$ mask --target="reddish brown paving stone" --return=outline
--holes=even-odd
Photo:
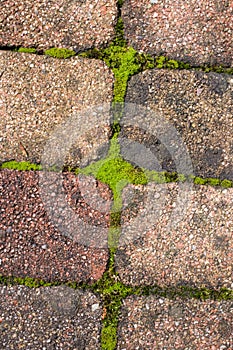
[[[206,178],[209,177],[233,180],[233,159],[232,155],[233,147],[232,137],[233,131],[233,79],[231,75],[212,73],[205,73],[200,71],[153,69],[134,76],[129,80],[126,97],[126,102],[129,106],[132,104],[144,110],[148,115],[138,115],[136,120],[141,128],[141,134],[137,131],[124,129],[120,136],[128,138],[139,142],[149,148],[159,162],[163,170],[170,171],[177,171],[171,153],[169,154],[167,147],[157,135],[157,130],[153,130],[154,135],[149,127],[153,120],[159,117],[173,127],[179,134],[181,139],[186,146],[187,151],[191,159],[194,175]],[[164,134],[171,143],[173,140],[165,129]],[[143,135],[143,131],[144,125],[148,125],[147,134]],[[121,122],[124,128],[124,117]],[[151,169],[160,170],[152,166]],[[130,116],[130,109],[128,113]]]
[[[0,46],[16,46],[31,47],[41,49],[47,49],[53,47],[65,48],[84,51],[92,47],[100,47],[107,44],[114,37],[114,28],[117,17],[117,11],[116,0],[107,1],[103,0],[94,1],[90,0],[73,0],[69,1],[61,0],[36,0],[38,1],[28,0],[23,1],[15,0],[1,0],[0,21]]]
[[[92,60],[75,57],[65,60],[61,60],[50,57],[11,52],[0,51],[0,71],[1,75],[0,96],[1,111],[0,128],[0,162],[13,159],[21,161],[41,162],[44,148],[54,131],[61,125],[62,132],[59,139],[60,152],[65,141],[71,138],[71,134],[76,132],[77,139],[66,152],[67,159],[65,163],[74,166],[86,165],[88,161],[99,158],[98,151],[101,145],[107,143],[111,133],[110,126],[110,105],[112,100],[113,82],[113,74],[103,62],[98,60]],[[75,123],[69,127],[65,125],[73,118],[77,118]],[[99,106],[104,109],[98,112]]]
[[[124,23],[125,35],[129,45],[134,47],[138,51],[142,51],[154,55],[164,55],[170,58],[183,61],[197,66],[204,65],[220,65],[233,67],[233,43],[232,39],[233,35],[233,1],[206,0],[199,2],[192,0],[185,2],[181,0],[172,1],[172,0],[153,1],[147,0],[126,0],[123,5],[122,14]]]
[[[57,193],[49,191],[47,186],[48,197],[54,199],[49,204],[41,193],[41,182],[38,172],[26,171],[27,172],[7,170],[0,170],[0,186],[1,200],[0,211],[1,215],[0,228],[1,235],[0,256],[0,275],[27,276],[48,281],[64,281],[91,282],[100,278],[105,270],[108,258],[107,245],[107,239],[109,223],[109,213],[108,208],[103,212],[98,211],[86,198],[82,198],[83,191],[90,196],[96,194],[96,207],[98,207],[98,199],[111,202],[111,194],[107,186],[100,183],[87,181],[83,183],[74,175],[66,173],[62,174],[56,174],[50,173],[52,179],[56,182],[61,179],[64,190],[64,201],[53,212],[48,210],[48,205],[59,204],[59,187]],[[69,222],[69,217],[66,217],[68,207],[71,211],[73,222]],[[80,192],[80,182],[83,186]]]
[[[34,289],[19,285],[17,286],[0,286],[0,343],[1,349],[33,349],[38,350],[51,349],[64,349],[75,350],[88,349],[93,350],[100,349],[101,311],[100,300],[92,293],[88,291],[74,290],[65,286],[43,287]]]
[[[196,185],[190,190],[181,187],[174,183],[160,185],[151,183],[143,187],[128,186],[123,194],[125,208],[122,217],[122,231],[118,250],[116,254],[116,268],[123,283],[133,285],[158,285],[162,287],[174,287],[181,286],[204,287],[217,289],[221,287],[233,288],[233,188],[224,189],[207,186]],[[135,194],[134,200],[129,201],[129,190]]]
[[[194,299],[179,299],[171,300],[154,296],[144,297],[129,296],[123,303],[118,329],[118,350],[153,349],[153,350],[168,349],[187,349],[192,350],[196,349],[211,350],[229,350],[233,348],[233,307],[232,300],[226,301],[218,301],[210,300],[202,301]]]

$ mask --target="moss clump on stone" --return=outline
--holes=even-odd
[[[75,55],[76,55],[75,51],[70,50],[62,48],[52,48],[44,51],[45,55],[47,55],[56,58],[62,59],[66,59]]]
[[[23,53],[31,53],[36,54],[37,52],[38,51],[34,48],[27,48],[21,47],[16,51]]]

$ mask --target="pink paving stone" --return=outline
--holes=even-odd
[[[195,287],[204,287],[217,289],[221,287],[233,288],[233,188],[225,189],[199,185],[195,185],[191,188],[183,187],[173,183],[160,185],[151,183],[143,187],[130,186],[123,191],[124,207],[122,218],[122,231],[116,258],[116,265],[122,282],[132,285],[158,285],[162,287],[190,286]]]
[[[88,49],[94,46],[98,47],[105,46],[114,36],[114,28],[117,17],[117,11],[116,0],[83,0],[72,0],[68,1],[64,0],[26,0],[22,1],[18,0],[2,0],[0,14],[0,46],[16,46],[31,47],[39,49],[48,49],[52,47],[66,48],[80,51]]]
[[[8,170],[0,170],[0,213],[1,217],[0,224],[1,239],[0,244],[0,275],[23,277],[27,276],[42,279],[46,281],[73,281],[90,283],[100,278],[105,270],[108,258],[107,245],[107,240],[109,224],[109,206],[111,202],[111,194],[107,186],[97,182],[92,178],[81,179],[70,173],[50,173],[46,178],[43,172],[24,171]],[[97,200],[106,202],[108,206],[101,210]],[[92,198],[92,203],[88,200],[88,196]],[[44,185],[44,192],[41,190]]]
[[[118,330],[118,343],[117,350],[125,350],[148,349],[159,350],[164,349],[195,350],[199,349],[208,350],[229,350],[233,349],[233,307],[232,300],[226,301],[218,301],[210,300],[202,301],[195,299],[184,299],[178,298],[171,300],[164,298],[159,298],[155,296],[143,297],[129,296],[123,303]]]
[[[103,61],[97,60],[84,59],[79,57],[74,57],[64,60],[44,56],[6,51],[0,51],[0,73],[1,77],[0,94],[0,162],[14,159],[18,161],[29,161],[35,163],[40,163],[43,155],[45,146],[51,139],[55,140],[50,148],[50,152],[58,150],[61,155],[64,150],[63,164],[74,166],[85,166],[89,161],[99,158],[98,151],[102,144],[106,144],[111,134],[110,125],[110,109],[113,93],[113,74]],[[73,140],[69,146],[65,146],[69,140]]]
[[[137,50],[149,53],[153,55],[164,55],[170,58],[184,61],[196,65],[220,65],[233,67],[233,1],[211,0],[198,1],[194,0],[187,1],[177,0],[126,0],[123,5],[122,14],[125,31],[125,36],[129,44]]]
[[[233,159],[232,155],[233,149],[233,77],[229,74],[220,74],[212,72],[207,73],[194,70],[151,69],[135,75],[129,81],[125,100],[127,114],[121,119],[122,130],[120,136],[136,141],[147,147],[159,164],[162,170],[159,169],[155,162],[146,163],[144,167],[160,171],[176,171],[183,174],[182,164],[185,164],[185,153],[191,158],[193,173],[197,176],[233,180]],[[136,131],[136,127],[141,128],[140,132]],[[134,120],[135,129],[130,118]],[[128,128],[131,122],[132,127]],[[174,137],[174,132],[178,137]],[[144,150],[144,159],[146,154]]]

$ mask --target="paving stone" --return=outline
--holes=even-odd
[[[20,161],[26,160],[39,163],[43,158],[44,153],[47,148],[47,158],[56,160],[56,164],[62,163],[73,166],[87,165],[92,160],[100,159],[102,146],[107,143],[110,135],[110,104],[112,99],[113,83],[113,75],[108,68],[102,61],[86,59],[75,57],[66,60],[62,60],[49,57],[29,54],[0,51],[0,72],[1,76],[0,95],[1,112],[0,129],[0,162],[13,159]]]
[[[64,0],[28,0],[24,1],[14,0],[1,1],[0,22],[0,46],[16,46],[31,47],[41,49],[47,49],[53,47],[58,47],[72,49],[78,51],[92,48],[93,46],[100,47],[107,44],[114,37],[114,28],[117,16],[117,11],[116,0],[94,0],[72,0],[68,2]]]
[[[132,126],[126,124],[124,118],[121,122],[123,131],[119,136],[141,143],[150,150],[159,163],[159,169],[156,163],[150,167],[155,170],[178,171],[172,154],[177,145],[168,131],[168,126],[172,126],[178,134],[186,149],[186,153],[190,155],[194,175],[204,177],[210,177],[233,180],[233,159],[232,155],[233,147],[232,137],[233,131],[233,79],[231,75],[212,73],[205,73],[200,71],[153,69],[134,76],[129,80],[126,98],[126,115],[133,115],[135,122]],[[154,123],[158,120],[157,127],[148,129],[150,124]],[[160,131],[160,125],[163,121],[167,129]],[[182,162],[182,154],[177,155],[177,163]],[[167,140],[167,144],[163,144],[163,138]],[[171,146],[168,151],[168,142]]]
[[[118,350],[155,349],[180,349],[190,350],[201,349],[206,350],[213,349],[233,349],[233,306],[232,301],[218,301],[210,300],[202,301],[195,299],[184,299],[178,298],[171,300],[154,296],[143,297],[129,296],[123,303],[118,330]]]
[[[70,173],[49,173],[46,177],[44,172],[22,171],[4,169],[0,171],[0,213],[1,217],[0,224],[1,241],[0,246],[0,274],[5,276],[30,277],[47,281],[73,281],[91,283],[101,277],[106,268],[108,258],[107,243],[109,224],[109,213],[111,202],[111,194],[107,186],[89,177],[78,177]]]
[[[92,293],[79,290],[74,290],[65,286],[45,287],[34,289],[18,285],[20,286],[1,286],[0,289],[0,341],[1,349],[33,349],[37,350],[68,349],[72,350],[91,349],[95,350],[100,348],[101,311],[100,300]]]
[[[196,65],[223,65],[233,67],[233,44],[232,40],[233,34],[233,23],[232,18],[233,8],[233,4],[232,0],[227,1],[215,0],[206,0],[199,2],[192,0],[185,2],[181,0],[126,0],[123,5],[122,14],[125,32],[125,36],[129,44],[136,49],[154,55],[165,55],[173,59],[179,60]]]
[[[162,287],[176,287],[180,286],[203,287],[218,289],[222,287],[233,288],[233,219],[233,188],[226,189],[200,185],[195,185],[189,189],[190,183],[185,185],[172,183],[166,184],[149,183],[145,186],[128,186],[123,193],[122,231],[116,257],[116,268],[123,283],[131,285],[158,285]]]

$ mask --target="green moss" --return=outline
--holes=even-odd
[[[207,73],[210,72],[221,73],[228,74],[232,75],[233,73],[233,68],[229,68],[223,67],[221,65],[219,66],[214,66],[212,67],[208,66],[194,67],[194,69],[203,71]]]
[[[221,180],[213,178],[208,178],[207,180],[207,184],[213,186],[219,186],[221,184]]]
[[[75,173],[78,174],[92,175],[96,177],[100,181],[107,184],[111,189],[113,191],[114,199],[117,199],[120,193],[122,188],[128,183],[135,184],[146,184],[148,181],[146,174],[140,169],[136,168],[128,162],[123,159],[120,155],[120,146],[118,141],[116,135],[111,139],[109,151],[106,158],[91,164],[86,167],[82,169],[76,169]]]
[[[207,184],[208,180],[209,179],[204,179],[199,177],[195,177],[194,180],[194,184],[203,185]]]
[[[63,48],[52,48],[44,51],[45,55],[47,55],[56,58],[62,59],[66,59],[72,56],[76,55],[76,53],[74,51]]]
[[[233,187],[233,181],[231,181],[226,179],[221,181],[221,186],[225,188],[228,188]]]
[[[110,159],[106,162],[103,165],[96,174],[96,178],[101,181],[109,185],[113,192],[114,199],[117,200],[120,195],[122,190],[126,185],[128,183],[135,184],[146,184],[148,180],[144,172],[139,169],[135,169],[132,165],[121,158],[113,158],[115,159]]]
[[[85,53],[78,54],[79,56],[89,58],[94,58],[104,60],[108,67],[112,69],[115,77],[114,91],[114,95],[113,102],[124,102],[128,79],[133,75],[146,69],[154,68],[154,60],[151,56],[144,54],[140,54],[131,47],[126,47],[121,43],[117,45],[112,43],[108,48],[102,50],[92,49]]]
[[[110,325],[106,324],[102,329],[101,336],[101,348],[104,350],[113,350],[116,348],[117,342],[117,325]]]
[[[121,220],[121,212],[119,211],[115,212],[112,212],[110,216],[110,225],[111,227],[116,228],[120,226]]]
[[[104,274],[101,279],[91,286],[91,290],[100,295],[102,300],[102,304],[105,312],[105,316],[103,322],[101,337],[101,345],[103,350],[115,349],[117,341],[117,327],[120,309],[122,304],[122,300],[132,293],[134,289],[123,284],[117,281],[119,277],[115,270],[114,261],[114,250],[110,248],[110,257],[107,271]]]
[[[109,228],[108,239],[108,248],[116,250],[118,246],[119,242],[119,240],[121,233],[121,227],[117,225],[119,224],[116,221],[115,227],[113,226]],[[115,225],[112,222],[110,223],[113,225]]]
[[[34,48],[27,48],[21,47],[16,51],[24,53],[32,53],[36,54],[37,52],[38,51]]]
[[[174,60],[169,58],[165,56],[157,56],[155,60],[155,66],[156,68],[171,69],[190,69],[191,67],[189,64],[179,61]]]
[[[124,38],[124,25],[123,21],[121,17],[119,17],[115,28],[116,34],[116,35],[112,44],[112,45],[117,46],[125,47],[126,45],[126,40]]]
[[[24,285],[30,288],[37,288],[43,286],[55,286],[61,284],[60,282],[54,282],[52,283],[46,282],[40,279],[35,279],[27,276],[23,278],[19,277],[9,276],[4,276],[0,275],[0,284],[3,285]]]
[[[11,161],[5,162],[1,164],[0,168],[5,169],[3,168],[8,169],[24,171],[32,170],[37,171],[35,170],[40,170],[42,169],[41,165],[39,165],[24,161],[22,162],[18,162],[13,160]]]
[[[119,282],[119,277],[115,270],[114,257],[121,231],[120,227],[122,202],[121,194],[124,186],[129,183],[136,184],[146,184],[149,180],[161,183],[184,181],[189,180],[184,175],[175,173],[149,171],[145,169],[137,169],[120,157],[120,145],[117,140],[120,130],[120,121],[122,114],[122,109],[113,110],[114,118],[114,123],[112,128],[113,134],[107,158],[94,163],[83,169],[72,169],[67,167],[68,172],[74,170],[76,174],[80,173],[93,175],[99,180],[109,185],[113,192],[114,200],[111,213],[108,240],[110,255],[107,269],[101,279],[92,285],[80,285],[71,281],[66,283],[69,287],[89,289],[101,296],[103,306],[106,313],[103,322],[101,337],[101,345],[103,350],[115,350],[117,342],[117,327],[119,314],[123,299],[132,294],[137,295],[148,295],[152,294],[169,298],[173,298],[177,296],[191,298],[191,297],[203,300],[209,298],[223,300],[233,300],[233,292],[225,288],[218,292],[204,288],[196,289],[185,287],[163,289],[158,286],[141,286],[133,288],[126,286]],[[213,67],[192,67],[186,63],[170,59],[164,56],[154,57],[136,52],[132,47],[128,47],[124,35],[123,19],[119,17],[115,28],[116,32],[115,38],[108,48],[99,50],[94,48],[78,56],[103,60],[113,72],[115,77],[113,106],[119,102],[123,105],[127,87],[127,83],[130,77],[146,69],[158,68],[171,69],[193,69],[223,73],[233,74],[233,68]],[[0,284],[22,284],[32,288],[43,286],[54,286],[62,283],[47,283],[41,280],[37,280],[27,277],[23,278],[7,277],[0,276]],[[229,187],[233,186],[232,180],[204,179],[195,176],[191,177],[195,184]],[[1,168],[5,168],[21,170],[41,170],[41,166],[25,162],[19,162],[12,161],[1,164]],[[64,59],[75,55],[75,51],[53,48],[43,52],[47,55],[58,58]],[[19,52],[37,53],[35,49],[19,48]],[[118,0],[118,10],[120,15],[123,0]],[[58,171],[53,167],[50,171]]]
[[[134,74],[140,71],[141,65],[138,59],[137,60],[138,55],[136,51],[131,47],[128,48],[120,46],[110,46],[104,50],[104,54],[103,58],[108,67],[112,69],[114,73],[115,78],[114,91],[114,102],[123,102],[126,91],[127,83],[128,79]]]

